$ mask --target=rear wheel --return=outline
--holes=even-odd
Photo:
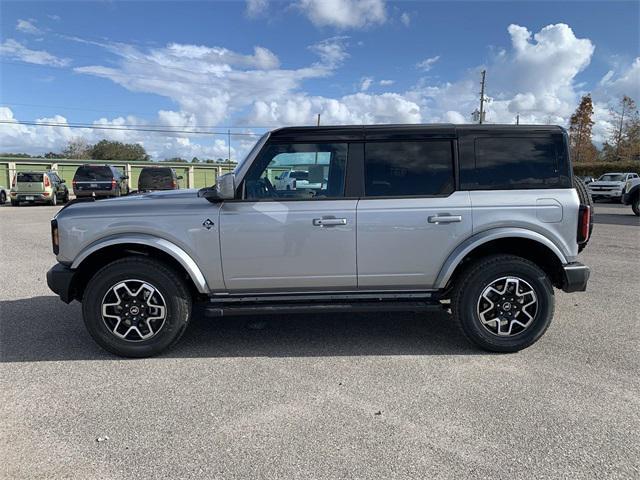
[[[56,206],[57,204],[57,192],[52,192],[52,197],[50,201],[50,205],[52,206]]]
[[[10,201],[12,206],[19,206],[19,201],[11,199],[11,201]]]
[[[82,305],[84,321],[89,332],[96,342],[106,350],[117,355],[128,357],[146,357],[156,355],[176,343],[182,335],[190,320],[192,307],[190,294],[185,283],[176,272],[161,262],[145,258],[128,257],[111,263],[99,270],[89,282],[84,293]]]
[[[636,194],[635,198],[632,203],[632,209],[634,213],[636,216],[640,216],[640,194]]]
[[[6,195],[4,191],[3,191],[1,192],[0,193],[0,204],[4,205],[6,202]]]
[[[66,204],[67,203],[69,202],[69,194],[68,189],[64,194],[62,202]]]
[[[540,338],[549,326],[553,316],[554,306],[554,298],[553,287],[548,277],[537,265],[520,257],[509,255],[493,255],[479,260],[471,265],[460,275],[455,286],[451,301],[452,312],[455,320],[463,333],[469,341],[486,350],[498,352],[515,352],[530,346]]]

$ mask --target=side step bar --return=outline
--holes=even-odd
[[[205,306],[205,316],[212,317],[275,314],[304,314],[344,312],[383,312],[406,311],[411,312],[432,311],[444,308],[439,302],[411,301],[380,301],[376,302],[358,301],[356,302],[336,302],[288,303],[284,302],[274,303],[259,302],[261,303],[209,304]]]

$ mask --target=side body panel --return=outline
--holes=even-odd
[[[221,253],[226,288],[232,292],[245,290],[256,291],[294,291],[310,289],[354,289],[356,285],[356,200],[316,200],[312,201],[273,201],[251,202],[247,201],[227,202],[223,205],[220,216]],[[323,218],[344,219],[345,225],[314,226],[314,220]]]
[[[374,288],[391,287],[411,289],[428,289],[434,286],[438,273],[454,246],[462,242],[472,234],[472,216],[469,192],[455,192],[448,197],[376,199],[372,198],[359,200],[357,213],[358,231],[357,245],[358,251],[358,288]],[[441,222],[435,223],[435,217],[459,216],[461,220],[449,223]]]
[[[175,245],[174,259],[179,260],[182,250],[193,262],[205,278],[208,291],[224,291],[221,267],[218,228],[218,219],[220,204],[213,204],[202,198],[198,198],[195,191],[177,191],[159,192],[151,194],[85,203],[74,204],[62,210],[56,217],[59,225],[60,249],[57,259],[61,263],[78,266],[76,259],[84,256],[90,250],[94,251],[102,245],[106,245],[114,239],[132,237],[137,238],[138,242],[153,247],[165,247],[168,254]],[[207,228],[203,224],[208,218],[213,223]],[[163,241],[162,245],[156,245],[158,240]]]
[[[543,189],[539,190],[518,190],[470,191],[470,196],[473,214],[473,234],[490,230],[507,227],[529,230],[540,234],[555,244],[569,262],[575,261],[578,254],[578,246],[576,241],[579,207],[579,199],[577,193],[574,189]]]

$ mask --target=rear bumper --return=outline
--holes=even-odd
[[[58,263],[47,272],[47,284],[50,289],[62,299],[65,303],[69,303],[74,300],[74,293],[73,284],[75,273],[75,271],[62,264]]]
[[[94,197],[98,198],[103,197],[111,197],[116,195],[116,190],[99,190],[95,191],[91,190],[85,191],[74,191],[75,197],[78,198]]]
[[[52,194],[45,195],[42,193],[11,193],[10,198],[15,201],[22,202],[50,202],[52,198]]]
[[[586,291],[588,281],[590,274],[590,268],[578,262],[573,262],[563,266],[563,282],[562,291],[569,293]]]

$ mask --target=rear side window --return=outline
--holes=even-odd
[[[74,176],[74,180],[79,181],[109,181],[113,178],[113,174],[110,168],[105,166],[83,166],[78,168]]]
[[[17,182],[27,183],[30,182],[40,183],[43,182],[43,174],[41,173],[29,173],[21,172],[17,174]]]
[[[368,142],[365,146],[365,196],[372,197],[432,196],[447,195],[454,191],[453,150],[452,142],[448,140],[431,140],[429,141],[376,142]]]
[[[481,137],[475,139],[475,177],[476,189],[490,189],[490,190],[547,188],[562,184],[559,174],[558,157],[556,149],[556,144],[551,137],[505,137],[485,138]]]

